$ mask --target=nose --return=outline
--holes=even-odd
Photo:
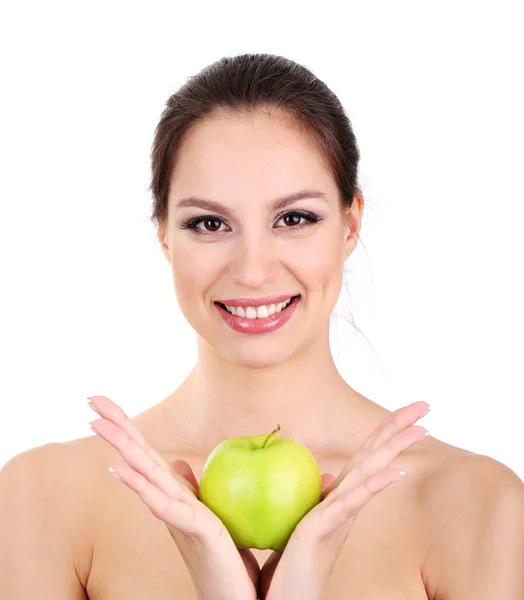
[[[234,255],[231,261],[230,268],[230,278],[241,287],[247,288],[260,289],[267,288],[269,284],[276,280],[278,273],[278,258],[274,243],[262,236],[256,238],[252,237],[238,244],[234,251]]]

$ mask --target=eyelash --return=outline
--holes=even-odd
[[[304,218],[309,222],[298,225],[283,227],[285,228],[299,230],[305,227],[307,227],[324,219],[315,214],[307,211],[287,211],[278,216],[277,221],[289,215],[297,215],[302,218]],[[197,228],[200,223],[207,220],[215,220],[224,223],[223,219],[217,216],[211,215],[205,215],[200,217],[196,217],[187,221],[178,227],[181,229],[186,229],[193,230],[198,235],[211,235],[218,232],[203,231]]]

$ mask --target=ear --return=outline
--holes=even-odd
[[[169,264],[171,264],[171,260],[169,252],[169,248],[166,242],[166,235],[167,219],[159,225],[157,233],[157,238],[160,244],[161,249],[165,257]]]
[[[363,196],[361,190],[357,189],[355,193],[352,205],[350,209],[345,209],[344,214],[346,221],[345,226],[344,255],[344,262],[350,256],[357,244],[361,227],[364,204]]]

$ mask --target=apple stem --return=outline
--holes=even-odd
[[[267,436],[261,447],[262,448],[264,448],[270,438],[278,432],[276,431],[280,431],[280,426],[278,423],[276,429]]]

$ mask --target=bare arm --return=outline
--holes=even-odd
[[[66,448],[60,444],[47,444],[16,455],[0,469],[0,598],[24,600],[47,597],[56,600],[83,600],[87,597],[81,580],[83,575],[78,569],[76,552],[83,526],[78,517],[81,513],[81,508],[71,505],[76,494],[71,494],[72,488],[68,484],[67,465],[71,460]]]

